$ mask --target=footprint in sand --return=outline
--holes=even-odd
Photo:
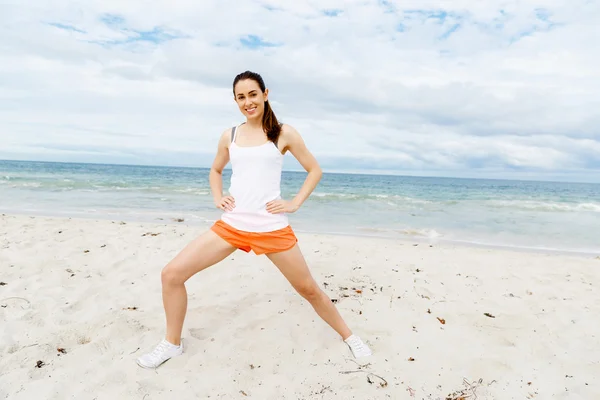
[[[195,328],[189,330],[190,336],[191,336],[196,339],[201,340],[205,340],[209,338],[209,337],[205,329],[199,329]]]
[[[94,349],[98,351],[101,355],[111,352],[112,348],[110,339],[98,339],[100,340],[95,340],[93,344]],[[88,339],[84,337],[79,343],[81,344],[85,344],[86,343],[81,343]]]
[[[30,318],[24,318],[25,315],[33,313],[31,311],[32,307],[30,301],[24,298],[18,297],[7,297],[9,298],[0,299],[0,312],[3,312],[10,316],[11,319],[32,319]]]

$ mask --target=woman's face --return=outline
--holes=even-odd
[[[261,119],[264,112],[264,105],[268,98],[268,89],[263,93],[258,83],[251,79],[246,79],[238,82],[235,87],[235,99],[241,112],[249,119]]]

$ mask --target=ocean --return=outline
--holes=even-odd
[[[600,253],[600,184],[398,176],[325,173],[313,194],[299,211],[288,216],[295,231],[385,237],[432,243],[455,242],[480,245],[596,254]],[[219,218],[221,212],[214,207],[208,180],[208,168],[196,168],[139,166],[18,161],[0,161],[0,212],[36,215],[101,218],[135,221],[169,222],[182,217],[187,224],[207,224]],[[307,173],[283,171],[282,194],[285,199],[291,199],[305,179]],[[231,171],[224,171],[224,191],[228,188]]]

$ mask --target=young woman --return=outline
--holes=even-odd
[[[233,84],[234,97],[241,112],[246,118],[246,122],[223,132],[220,139],[216,156],[210,172],[210,183],[216,207],[224,211],[221,218],[206,232],[187,245],[161,272],[163,302],[166,315],[166,336],[153,351],[138,358],[137,363],[143,368],[155,368],[171,358],[182,354],[181,334],[187,307],[186,281],[195,274],[221,261],[237,249],[258,254],[265,254],[282,273],[298,293],[310,303],[319,316],[335,330],[349,347],[356,358],[372,355],[371,350],[360,338],[352,333],[329,298],[320,288],[313,278],[297,243],[297,239],[288,222],[287,214],[297,211],[315,188],[322,175],[319,165],[296,130],[288,125],[279,123],[268,102],[268,91],[260,75],[247,71],[235,77]],[[287,151],[291,152],[309,174],[297,195],[290,201],[282,200],[280,193],[280,185],[283,157]],[[230,160],[232,165],[230,196],[222,194],[222,171]]]

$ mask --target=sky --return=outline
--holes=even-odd
[[[67,0],[4,1],[0,6],[0,159],[117,163],[208,167],[212,162],[220,133],[244,120],[233,99],[232,82],[236,74],[249,69],[262,75],[270,91],[270,101],[279,120],[296,128],[325,171],[336,171],[441,176],[531,179],[600,182],[600,11],[600,2],[587,0],[409,0],[219,1]],[[290,154],[285,161],[286,169],[301,169]]]

